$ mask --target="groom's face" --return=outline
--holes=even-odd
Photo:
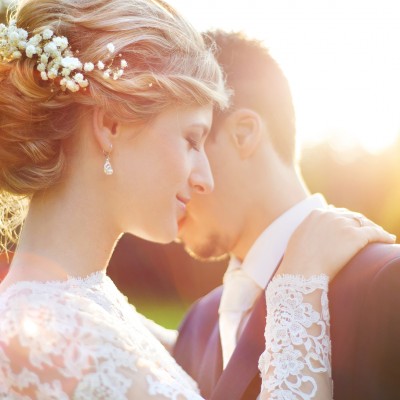
[[[183,243],[187,251],[192,255],[202,259],[209,259],[218,258],[225,255],[233,250],[239,238],[245,222],[244,213],[241,200],[245,194],[241,188],[242,175],[240,170],[242,161],[231,139],[229,119],[221,124],[217,132],[212,132],[205,145],[206,152],[209,160],[214,179],[214,190],[211,194],[203,195],[194,193],[191,200],[188,204],[186,216],[179,224],[179,238]]]

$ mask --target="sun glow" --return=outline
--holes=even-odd
[[[241,30],[256,38],[263,40],[271,52],[280,63],[291,84],[296,108],[299,140],[304,147],[324,140],[340,141],[349,145],[361,145],[370,152],[378,152],[390,145],[399,137],[400,125],[400,2],[393,0],[251,0],[237,4],[230,0],[204,0],[197,2],[182,0],[170,0],[171,4],[183,12],[198,29],[203,30],[218,27],[229,30]]]

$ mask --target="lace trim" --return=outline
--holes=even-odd
[[[317,391],[317,383],[316,378],[320,374],[331,376],[331,366],[330,362],[331,348],[329,333],[329,312],[327,295],[329,278],[325,275],[313,276],[307,279],[298,275],[280,275],[273,279],[266,290],[267,310],[268,308],[265,334],[266,344],[266,349],[260,358],[259,365],[262,378],[262,397],[277,400],[290,400],[301,399],[306,400],[314,398]]]
[[[46,285],[50,285],[53,287],[76,286],[82,289],[87,288],[93,287],[95,285],[99,285],[104,283],[104,281],[108,279],[112,282],[110,278],[106,274],[105,270],[98,270],[86,276],[82,277],[77,276],[67,275],[67,279],[63,280],[48,280],[44,281],[32,280],[24,280],[16,282],[12,284],[5,290],[1,296],[3,298],[14,291],[26,288],[30,289],[34,286]]]

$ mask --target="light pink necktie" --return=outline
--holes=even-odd
[[[244,271],[240,267],[229,270],[225,273],[223,283],[223,293],[221,299],[219,310],[219,321],[223,361],[223,369],[227,365],[233,353],[237,343],[239,327],[243,318],[251,309],[256,299],[263,290],[248,276],[248,274]]]

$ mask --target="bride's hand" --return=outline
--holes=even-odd
[[[300,274],[306,277],[317,274],[325,273],[331,280],[348,261],[369,243],[374,242],[395,243],[396,238],[368,219],[360,214],[352,212],[346,209],[340,209],[332,207],[326,209],[319,209],[312,212],[295,231],[290,240],[284,257],[276,274]]]

